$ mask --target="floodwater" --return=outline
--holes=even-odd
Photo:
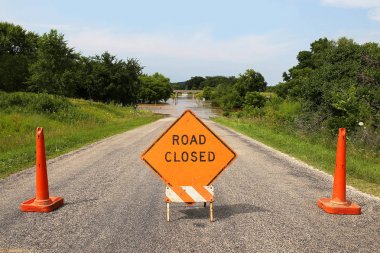
[[[207,119],[221,115],[221,111],[219,108],[215,108],[211,107],[209,102],[200,101],[199,99],[193,99],[192,97],[184,96],[179,96],[176,103],[176,101],[170,98],[167,103],[159,104],[139,104],[137,109],[145,110],[149,110],[155,113],[163,114],[168,115],[175,117],[179,117],[184,111],[189,109],[193,111],[198,117],[203,119]]]

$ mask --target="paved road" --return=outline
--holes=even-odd
[[[210,225],[208,210],[201,206],[189,207],[173,204],[171,210],[172,222],[166,222],[163,183],[139,158],[140,154],[175,118],[166,118],[156,122],[96,143],[48,162],[50,194],[64,197],[66,202],[62,208],[50,213],[23,213],[18,210],[18,204],[34,195],[34,169],[29,169],[0,181],[0,252],[10,250],[17,252],[380,252],[380,200],[361,193],[353,189],[348,189],[348,197],[362,206],[363,214],[359,216],[335,216],[326,214],[317,207],[316,203],[318,198],[330,195],[332,182],[330,177],[248,138],[209,121],[205,122],[238,153],[238,159],[215,181],[216,199],[214,211],[215,222]]]

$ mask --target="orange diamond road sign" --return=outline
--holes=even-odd
[[[234,151],[229,147],[213,132],[190,110],[186,110],[149,148],[143,153],[141,157],[154,172],[159,175],[164,182],[170,186],[191,186],[198,185],[203,186],[210,185],[225,168],[235,159],[236,155]]]

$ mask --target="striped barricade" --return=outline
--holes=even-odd
[[[213,217],[213,206],[212,204],[214,200],[214,187],[212,186],[166,186],[166,191],[167,213],[167,221],[171,220],[170,219],[169,212],[169,206],[171,202],[178,203],[185,203],[188,205],[192,205],[195,203],[204,203],[204,207],[208,201],[210,204],[210,220],[212,223]]]

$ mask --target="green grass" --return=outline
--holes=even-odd
[[[98,103],[84,100],[70,99],[44,94],[20,93],[6,93],[0,92],[0,178],[3,178],[11,174],[33,165],[35,161],[35,132],[37,127],[44,127],[46,152],[47,158],[52,158],[109,136],[126,131],[151,122],[157,120],[160,116],[154,114],[146,111],[137,111],[129,107],[123,107],[118,105]]]
[[[270,126],[269,124],[265,125],[261,122],[247,119],[241,119],[220,117],[213,120],[231,128],[278,150],[294,157],[330,174],[334,172],[336,148],[336,139],[330,140],[322,137],[315,133],[308,135],[303,135],[297,134],[288,130],[277,127]],[[356,149],[354,143],[350,143],[348,134],[347,155],[347,183],[363,191],[371,194],[380,197],[380,158],[379,154],[369,154],[365,152],[361,152]]]

